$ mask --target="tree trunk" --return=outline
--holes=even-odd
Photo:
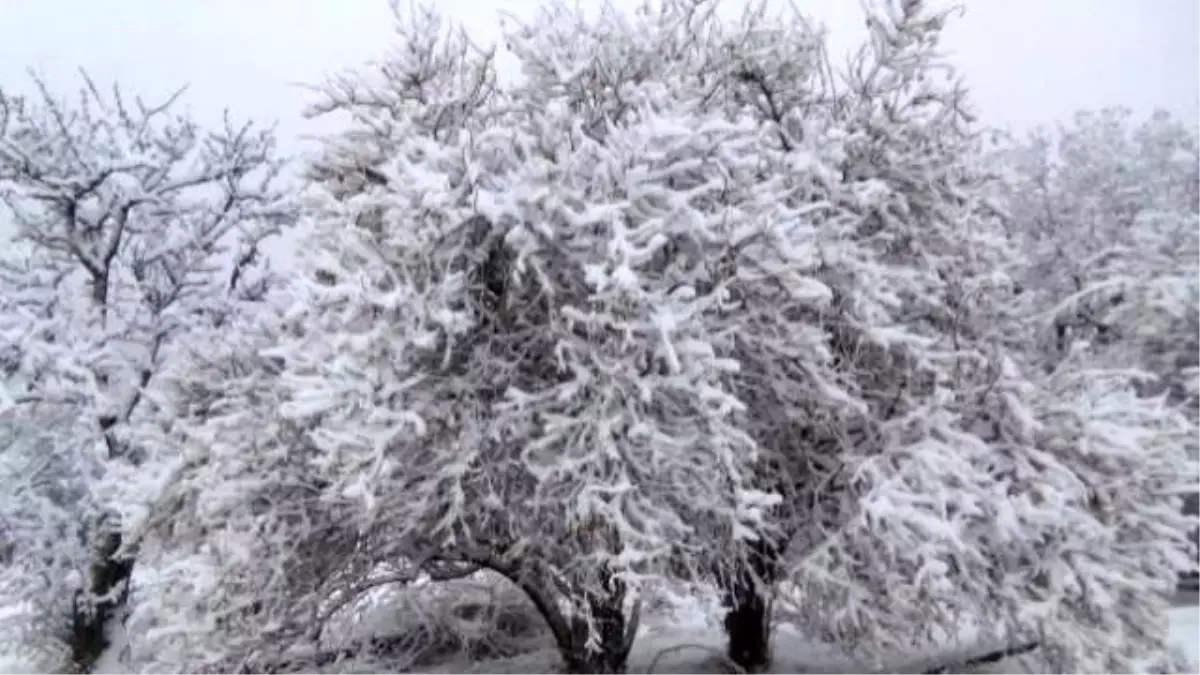
[[[609,577],[604,581],[608,592],[601,595],[589,595],[587,602],[589,611],[599,633],[599,649],[588,649],[589,634],[587,622],[581,619],[573,620],[568,644],[558,644],[568,673],[583,674],[604,674],[623,673],[626,668],[631,640],[627,640],[627,626],[624,612],[625,588],[622,582]]]
[[[614,659],[612,654],[604,651],[589,651],[579,650],[565,655],[566,672],[573,675],[609,675],[625,672],[626,666],[625,658]]]
[[[99,658],[109,646],[107,630],[110,623],[125,606],[134,564],[133,557],[117,557],[124,543],[121,533],[108,517],[100,516],[90,537],[96,541],[86,590],[78,594],[73,603],[70,641],[72,664],[76,672],[84,673],[91,672]],[[106,444],[109,460],[124,458],[136,466],[140,466],[140,457],[118,441],[114,428],[123,420],[127,420],[141,400],[140,388],[125,409],[123,418],[116,415],[105,415],[98,418],[97,422]],[[94,297],[103,311],[107,290],[107,274],[102,278],[97,278],[93,286]],[[149,382],[151,372],[143,371],[140,384],[143,389]]]
[[[769,591],[777,572],[777,550],[763,538],[751,547],[748,558],[737,571],[726,589],[726,601],[728,608],[724,622],[728,639],[727,654],[730,659],[747,672],[760,672],[770,665],[771,657],[770,639],[771,635]]]
[[[116,557],[122,543],[122,536],[116,532],[108,532],[100,535],[100,542],[94,553],[95,557],[90,570],[89,586],[86,593],[81,592],[75,599],[74,603],[70,641],[72,664],[76,672],[83,673],[91,672],[99,658],[109,646],[107,631],[109,623],[121,611],[127,596],[128,584],[133,568],[133,559],[120,559]],[[99,527],[104,528],[106,523],[101,523]]]
[[[575,674],[608,674],[624,672],[638,625],[637,608],[628,622],[623,607],[626,594],[625,583],[606,574],[603,578],[604,589],[600,594],[589,593],[585,595],[586,608],[599,632],[599,642],[593,648],[588,645],[589,631],[586,619],[573,617],[569,620],[562,613],[555,598],[546,592],[547,584],[518,583],[536,607],[551,630],[567,672]]]
[[[770,633],[768,605],[766,598],[755,585],[739,585],[731,594],[731,607],[725,616],[725,627],[728,639],[727,656],[747,672],[758,672],[770,665]]]
[[[583,591],[582,598],[586,609],[599,633],[599,643],[590,648],[587,620],[565,616],[553,591],[555,586],[546,575],[536,572],[539,566],[532,561],[516,564],[500,561],[494,554],[468,554],[463,560],[492,570],[509,579],[524,592],[548,626],[568,672],[578,674],[607,674],[624,672],[640,620],[640,603],[636,604],[630,617],[626,619],[624,608],[627,591],[626,584],[606,570],[600,572],[600,591],[596,593]]]

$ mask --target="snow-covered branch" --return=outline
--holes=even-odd
[[[260,253],[263,242],[295,219],[294,208],[275,184],[280,167],[271,130],[234,122],[228,115],[217,130],[207,130],[175,110],[181,91],[156,104],[129,98],[118,86],[105,93],[84,73],[78,98],[57,97],[37,76],[32,97],[0,90],[0,194],[16,225],[11,247],[0,262],[0,345],[6,357],[4,383],[14,419],[26,425],[53,418],[69,418],[49,447],[13,445],[4,461],[18,467],[28,451],[56,457],[78,478],[83,494],[74,504],[65,504],[84,538],[69,577],[81,580],[72,586],[28,587],[26,593],[72,603],[73,625],[46,634],[69,642],[76,667],[87,667],[103,647],[104,632],[129,589],[132,549],[121,545],[121,530],[142,519],[166,469],[176,461],[174,369],[190,340],[207,338],[264,295],[271,278]]]

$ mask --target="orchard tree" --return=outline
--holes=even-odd
[[[869,41],[834,88],[822,73],[821,49],[803,20],[764,22],[749,13],[738,40],[724,39],[721,52],[743,86],[734,95],[709,97],[761,121],[776,134],[794,181],[796,162],[809,171],[806,219],[822,246],[817,277],[831,300],[817,315],[789,314],[789,297],[756,289],[762,304],[746,306],[740,320],[762,313],[737,346],[739,396],[753,413],[743,422],[766,452],[761,485],[784,495],[773,531],[767,530],[731,589],[730,656],[747,668],[762,667],[769,655],[766,635],[769,581],[785,579],[784,612],[790,619],[877,665],[900,650],[933,650],[971,624],[978,642],[1040,647],[1040,656],[1053,668],[1125,668],[1131,659],[1164,648],[1163,589],[1186,559],[1181,520],[1165,516],[1191,473],[1182,445],[1190,438],[1182,418],[1156,400],[1139,398],[1120,374],[1092,370],[1076,359],[1043,378],[1024,342],[1012,338],[1022,319],[1023,255],[1006,236],[999,210],[988,200],[991,182],[964,92],[936,48],[947,15],[910,1],[878,4],[869,16]],[[1110,567],[1139,580],[1135,590],[1111,585]],[[781,334],[808,350],[791,356],[774,342]],[[823,132],[837,151],[814,152],[812,137]],[[1135,540],[1153,553],[1143,558],[1114,542]],[[1101,448],[1122,460],[1097,463],[1091,454]],[[1110,594],[1122,594],[1121,612],[1108,612]],[[1067,519],[1080,523],[1074,530],[1046,525]],[[836,180],[829,180],[823,156],[832,157]],[[1094,377],[1094,390],[1080,391],[1085,377]],[[1055,571],[1059,577],[1031,574],[1029,568]],[[1063,501],[1046,501],[1047,491],[1065,494]],[[1092,559],[1078,560],[1076,550],[1091,551]],[[1112,644],[1115,631],[1128,639]]]
[[[813,569],[804,561],[842,543],[838,538],[861,513],[861,500],[874,488],[864,467],[881,461],[876,455],[896,443],[904,453],[927,432],[913,428],[913,417],[930,411],[954,416],[960,389],[975,385],[996,359],[988,339],[999,312],[997,301],[1008,296],[1006,270],[1014,264],[993,208],[980,197],[984,177],[974,164],[978,143],[960,84],[940,74],[946,69],[935,45],[946,16],[910,2],[875,6],[870,19],[870,41],[836,80],[825,53],[823,35],[799,15],[769,16],[763,7],[752,8],[736,23],[721,22],[695,5],[667,5],[658,33],[666,43],[672,27],[687,26],[692,37],[688,84],[702,95],[691,100],[727,119],[753,120],[762,134],[755,188],[773,207],[763,212],[785,226],[775,230],[746,228],[734,255],[724,256],[740,306],[722,318],[740,326],[732,353],[741,366],[729,379],[738,397],[749,405],[739,421],[766,453],[754,480],[784,497],[771,524],[748,547],[732,575],[720,580],[727,590],[730,657],[745,668],[761,668],[768,662],[772,586],[782,579],[816,597],[853,589],[856,595],[874,595],[879,569],[853,571],[862,587],[830,586],[830,576],[806,577]],[[810,630],[848,646],[867,641],[873,657],[914,636],[889,633],[913,625],[909,612],[922,612],[925,605],[874,602],[874,614],[861,610],[843,619],[824,609],[790,613]]]
[[[116,88],[105,94],[86,76],[76,98],[57,97],[37,78],[32,98],[0,91],[0,192],[15,226],[12,247],[4,257],[1,295],[7,419],[25,430],[65,419],[50,432],[26,434],[4,450],[6,464],[40,463],[68,482],[51,481],[40,490],[32,479],[23,504],[46,503],[41,514],[26,510],[23,517],[46,533],[63,508],[80,528],[68,530],[58,550],[73,553],[46,573],[51,582],[24,584],[15,601],[44,606],[55,613],[67,603],[70,615],[43,619],[69,629],[53,633],[68,645],[73,668],[87,671],[107,645],[106,633],[126,599],[136,551],[124,545],[123,534],[145,517],[147,499],[176,457],[169,373],[180,349],[194,335],[208,335],[263,295],[271,279],[261,255],[260,243],[292,218],[273,182],[279,168],[271,132],[233,123],[227,115],[222,127],[210,132],[176,110],[179,93],[153,106]],[[14,540],[18,558],[47,544],[35,534]],[[4,574],[23,574],[20,565],[8,567]]]
[[[371,562],[358,555],[359,532],[352,508],[341,501],[329,501],[327,474],[312,463],[320,457],[299,431],[280,417],[279,361],[261,355],[262,350],[275,345],[286,296],[271,294],[259,312],[228,324],[203,343],[182,353],[171,383],[176,393],[176,426],[181,458],[158,494],[148,518],[128,535],[139,550],[139,572],[127,628],[130,636],[128,663],[145,672],[272,672],[290,657],[288,647],[320,642],[327,612],[339,594],[370,580]]]
[[[377,530],[376,555],[474,563],[498,571],[524,590],[543,614],[572,672],[612,672],[623,668],[636,625],[625,613],[643,578],[683,561],[698,566],[714,560],[723,543],[747,537],[769,497],[744,486],[757,446],[732,420],[742,405],[725,386],[731,329],[712,318],[732,310],[721,256],[738,242],[724,204],[742,201],[753,223],[775,207],[762,194],[743,189],[754,180],[758,138],[754,127],[688,109],[667,65],[646,64],[641,79],[620,73],[623,42],[606,42],[619,18],[610,14],[590,25],[560,6],[505,38],[522,66],[523,80],[505,92],[496,87],[489,55],[473,55],[462,37],[441,38],[436,25],[414,25],[385,71],[387,86],[333,89],[331,97],[387,130],[388,154],[372,170],[382,182],[343,200],[339,184],[315,186],[311,281],[303,327],[276,352],[287,361],[285,415],[310,428],[309,439],[328,456],[333,490],[361,501],[360,527]]]
[[[1026,139],[1012,139],[996,154],[1009,177],[1003,197],[1017,237],[1031,262],[1023,282],[1031,299],[1044,307],[1040,346],[1050,366],[1079,343],[1108,364],[1140,366],[1154,377],[1145,384],[1147,392],[1169,391],[1171,400],[1195,414],[1200,300],[1200,185],[1200,145],[1195,131],[1162,111],[1135,125],[1128,110],[1108,109],[1081,113],[1052,133],[1041,129]]]
[[[13,407],[0,414],[0,595],[7,609],[0,621],[0,642],[7,656],[31,667],[58,665],[69,662],[68,646],[60,639],[70,633],[73,602],[72,590],[80,570],[88,564],[88,538],[84,524],[91,511],[88,465],[78,463],[80,430],[78,421],[68,412],[42,411],[37,414],[23,414]]]
[[[1166,591],[1186,559],[1174,485],[1186,474],[1185,425],[1176,411],[1074,352],[1048,370],[1017,328],[1027,319],[1021,261],[996,210],[962,87],[948,78],[936,47],[944,17],[913,1],[878,5],[864,52],[835,80],[818,33],[797,16],[776,21],[759,9],[726,23],[709,3],[680,1],[623,14],[609,8],[589,17],[558,4],[506,32],[506,47],[521,69],[512,84],[499,83],[491,57],[426,13],[399,16],[399,45],[375,71],[346,74],[324,86],[314,112],[346,114],[351,123],[310,167],[304,214],[311,233],[289,306],[188,367],[196,410],[180,431],[188,458],[140,540],[178,579],[150,633],[173,641],[167,663],[242,666],[327,647],[322,632],[342,601],[376,582],[489,567],[507,577],[537,605],[572,672],[623,669],[636,628],[634,596],[656,575],[719,581],[728,598],[731,655],[747,668],[765,665],[774,595],[781,617],[873,664],[961,639],[1037,648],[1040,669],[1122,669],[1164,647]],[[191,625],[210,630],[204,642],[183,640]]]
[[[1001,194],[1016,238],[1029,262],[1022,279],[1027,304],[1035,320],[1029,348],[1051,370],[1065,357],[1132,372],[1143,395],[1165,394],[1169,404],[1183,413],[1193,427],[1200,421],[1200,262],[1200,144],[1195,129],[1160,111],[1137,123],[1128,110],[1113,108],[1076,114],[1070,124],[1035,132],[1025,139],[1010,138],[994,153],[998,167],[1007,173]],[[1188,490],[1195,533],[1195,485]],[[1194,460],[1197,450],[1194,433],[1187,443]]]
[[[743,405],[725,387],[736,323],[715,318],[737,309],[724,259],[746,235],[773,227],[774,194],[752,190],[759,161],[757,128],[695,106],[699,93],[683,87],[678,55],[609,91],[598,81],[627,66],[619,49],[632,40],[615,13],[589,25],[559,5],[507,37],[525,77],[505,91],[498,86],[490,53],[475,51],[459,31],[446,31],[431,12],[398,17],[401,43],[378,74],[355,73],[331,82],[317,111],[348,111],[353,125],[314,166],[305,208],[311,233],[292,309],[267,331],[278,346],[262,353],[282,370],[224,384],[208,415],[191,418],[198,459],[171,483],[181,488],[175,517],[146,535],[171,551],[170,531],[190,521],[194,545],[212,560],[224,572],[215,585],[179,596],[219,610],[220,623],[299,638],[316,647],[333,598],[370,582],[373,568],[406,561],[426,572],[481,567],[497,571],[526,593],[544,618],[572,672],[611,672],[623,669],[637,625],[636,595],[644,580],[666,571],[704,575],[761,526],[760,514],[773,498],[746,485],[757,444],[731,421]],[[213,626],[233,644],[212,640],[223,656],[250,663],[263,651],[225,625]],[[234,474],[244,487],[215,510],[208,495]],[[237,432],[258,409],[268,423],[260,441]],[[245,546],[219,547],[202,533],[241,532]],[[291,574],[331,563],[296,582]],[[745,211],[747,221],[729,217],[731,206]],[[265,566],[286,570],[271,580]]]

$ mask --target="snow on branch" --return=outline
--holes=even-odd
[[[272,130],[226,117],[216,129],[206,129],[178,110],[182,89],[157,103],[130,96],[116,85],[104,91],[84,72],[77,98],[57,95],[35,74],[30,95],[0,89],[0,196],[12,216],[15,230],[11,247],[0,258],[0,349],[4,355],[7,420],[27,442],[12,444],[0,459],[6,470],[34,457],[53,458],[57,477],[80,492],[74,500],[62,501],[53,482],[32,492],[44,505],[42,528],[68,513],[75,526],[59,532],[72,569],[48,588],[26,584],[28,594],[57,596],[50,614],[59,624],[45,636],[71,642],[73,657],[83,668],[99,649],[84,636],[104,636],[106,621],[129,594],[135,548],[120,545],[123,528],[141,521],[179,454],[177,369],[192,340],[203,341],[244,318],[275,281],[262,256],[264,241],[295,221],[294,205],[276,183],[281,166]],[[28,429],[65,419],[52,432],[28,436]],[[19,542],[23,550],[36,551],[38,537]],[[12,499],[29,504],[36,498],[18,492]]]

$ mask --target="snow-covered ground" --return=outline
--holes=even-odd
[[[724,675],[728,672],[721,666],[721,634],[710,628],[685,623],[669,629],[650,627],[641,635],[632,658],[631,674],[676,675]],[[907,668],[892,667],[882,670],[867,667],[851,668],[831,656],[816,655],[785,634],[776,637],[776,662],[778,673],[804,673],[808,675],[889,674],[902,675],[916,675],[929,666],[924,663],[914,664]],[[552,651],[544,651],[499,662],[486,662],[473,665],[458,663],[424,671],[420,675],[537,675],[557,673],[557,660]],[[1200,665],[1200,607],[1180,607],[1171,611],[1174,640],[1194,664]],[[43,671],[17,657],[0,655],[0,675],[47,675]],[[993,667],[977,671],[981,675],[1003,675],[1007,673],[1028,673],[1026,669]],[[366,667],[362,670],[341,668],[337,675],[379,675],[380,670]]]
[[[1172,632],[1173,643],[1183,650],[1193,664],[1200,663],[1200,606],[1193,605],[1185,607],[1176,607],[1171,610]]]
[[[713,627],[696,624],[673,625],[665,621],[658,621],[640,635],[630,659],[629,673],[724,673],[733,672],[724,664],[723,649],[724,636]],[[775,637],[775,659],[771,673],[860,673],[872,670],[870,666],[849,664],[837,655],[815,653],[811,646],[798,637],[782,632]],[[430,672],[445,673],[509,673],[554,672],[558,660],[552,649],[500,661],[472,664],[449,664]],[[1173,642],[1186,652],[1195,669],[1200,657],[1197,646],[1200,627],[1200,607],[1179,607],[1171,610],[1173,625]],[[915,661],[898,667],[894,666],[879,672],[902,673],[920,673],[931,664]],[[1020,673],[1012,664],[999,663],[977,672],[1000,673]]]

